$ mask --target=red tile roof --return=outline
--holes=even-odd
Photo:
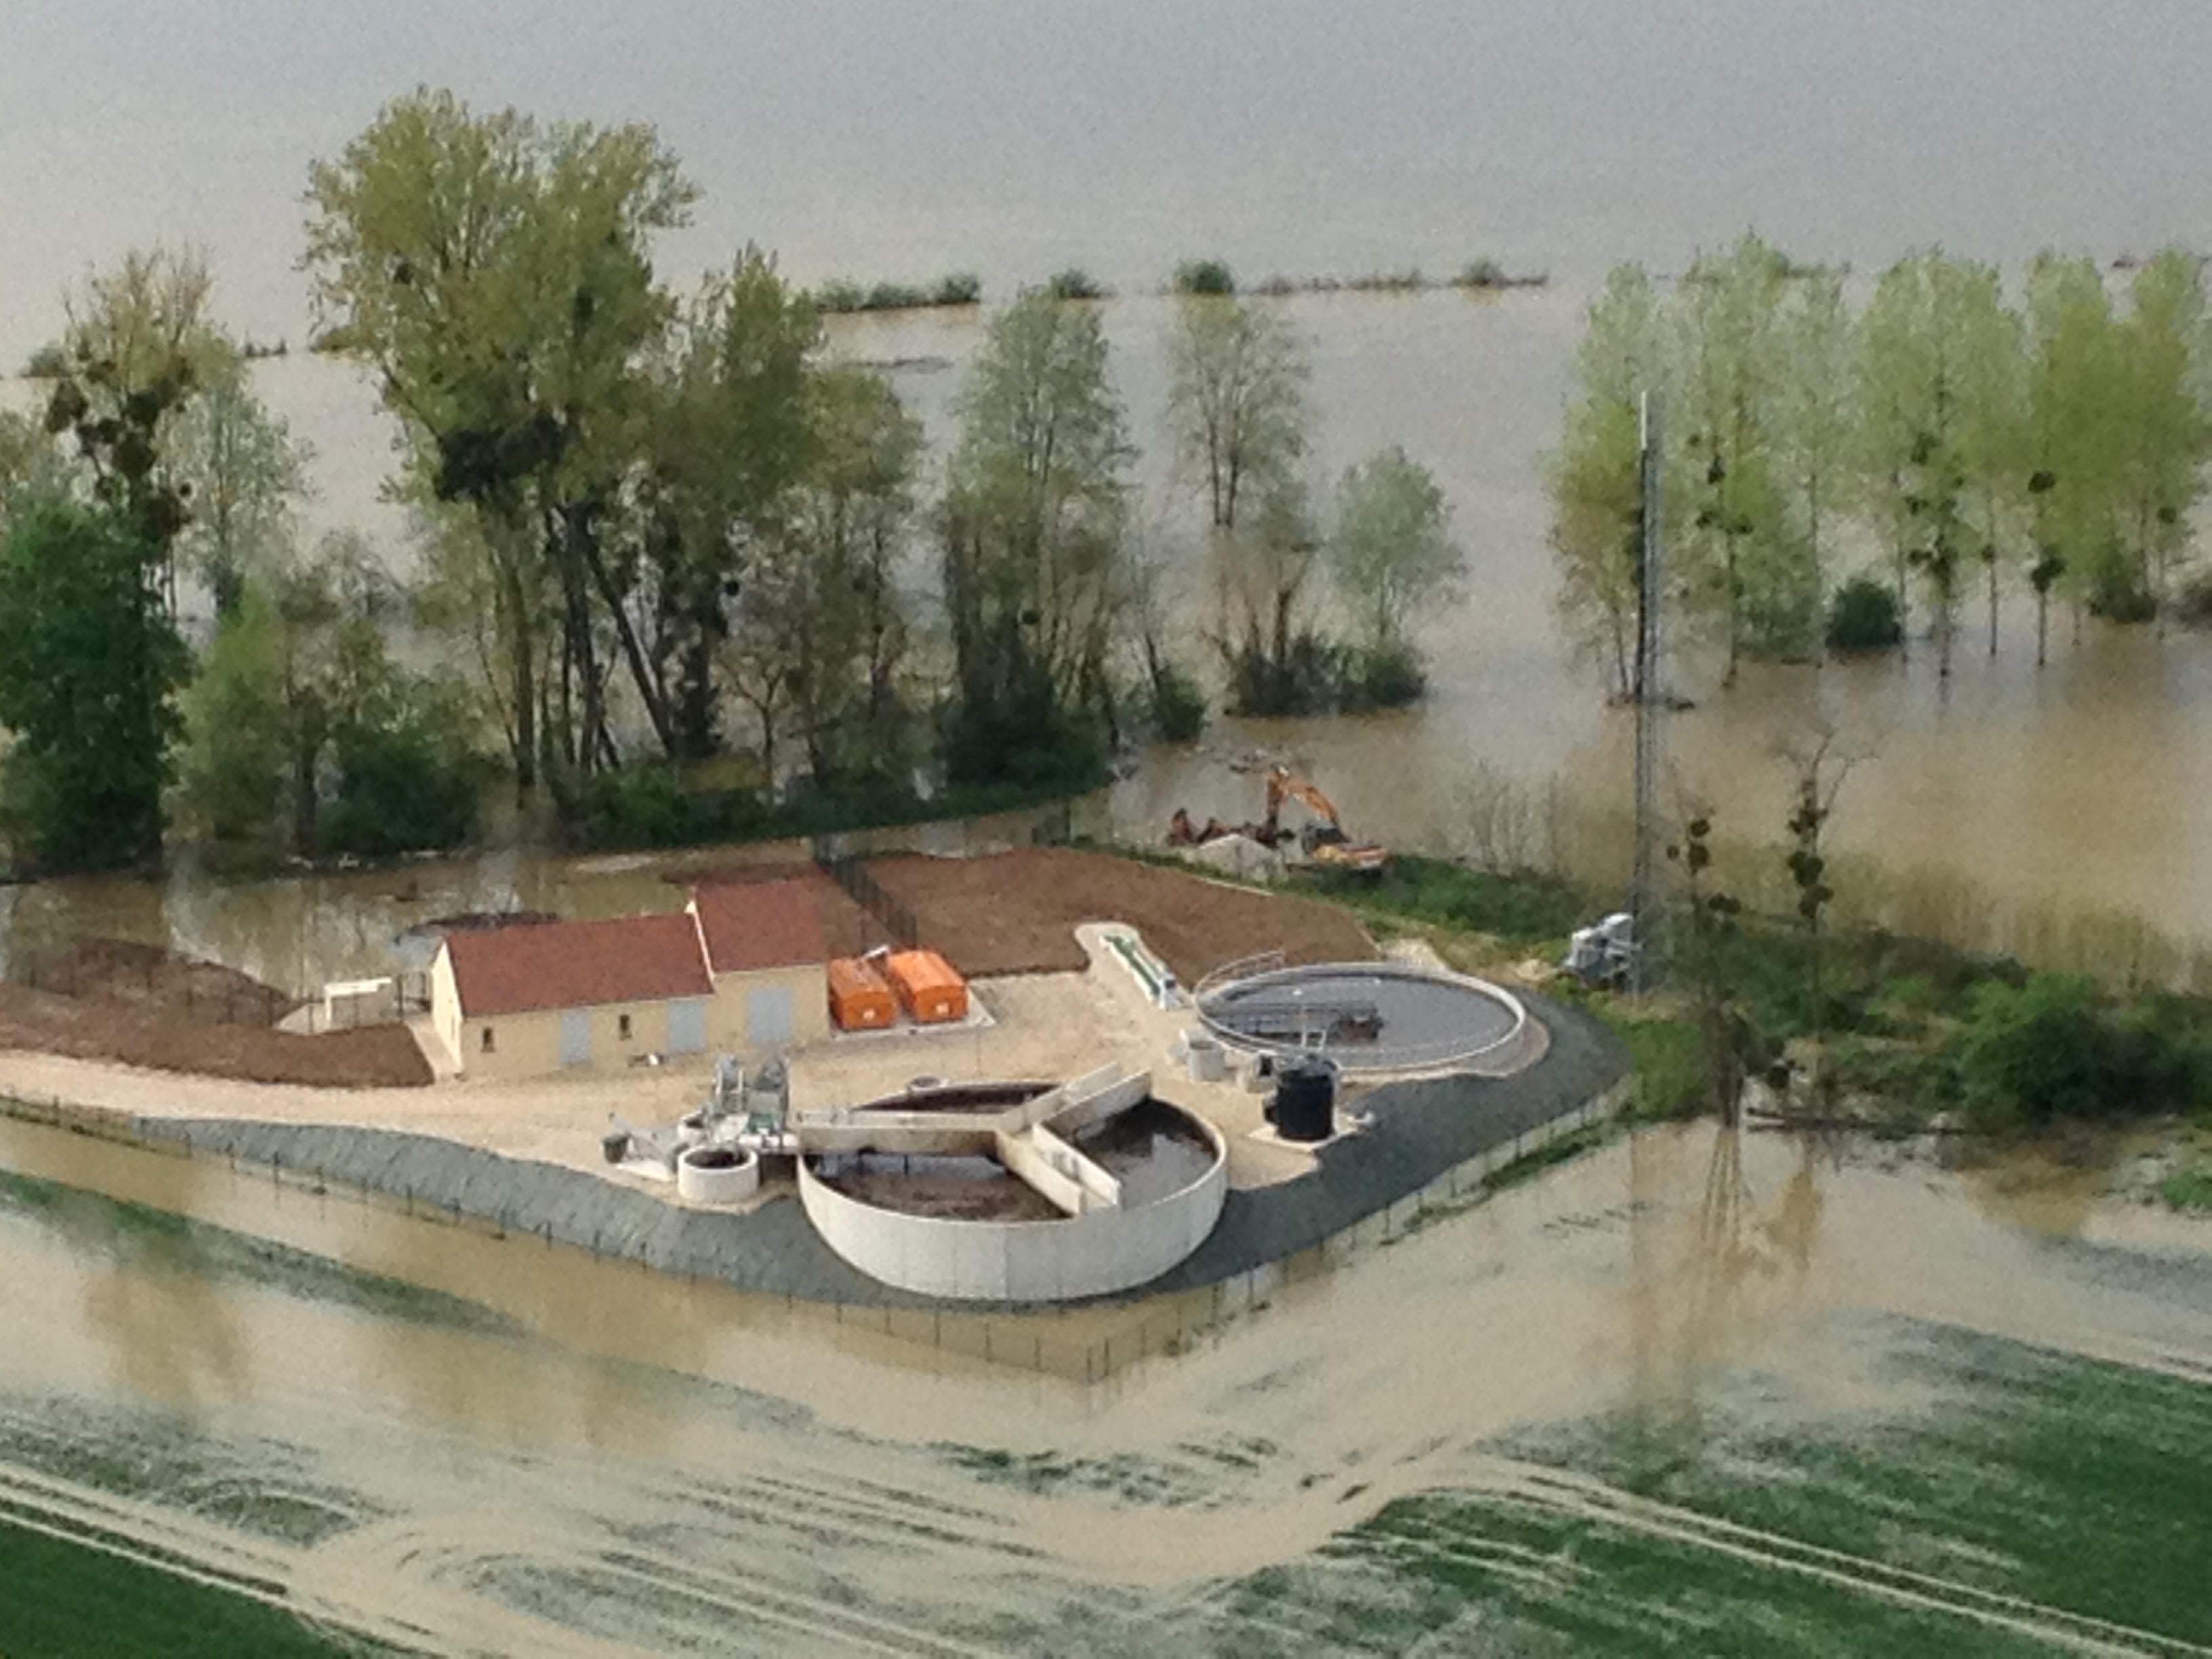
[[[708,885],[694,890],[693,898],[713,970],[719,975],[825,963],[830,954],[811,879],[797,878],[760,883]]]
[[[449,934],[447,939],[464,1016],[476,1018],[538,1011],[711,996],[713,988],[696,924],[687,913],[592,921],[565,921]]]

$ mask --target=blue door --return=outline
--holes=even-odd
[[[783,1044],[791,1042],[794,1028],[794,994],[791,987],[765,987],[750,990],[747,996],[747,1031],[750,1042],[757,1047]]]
[[[671,1003],[668,1008],[666,1050],[671,1054],[689,1054],[702,1052],[706,1046],[706,1002],[693,1000]]]
[[[576,1066],[588,1064],[591,1057],[591,1017],[588,1011],[570,1011],[562,1012],[561,1023],[560,1061],[562,1066]]]

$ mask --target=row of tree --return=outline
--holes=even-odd
[[[43,643],[15,657],[21,695],[0,691],[24,848],[46,865],[119,862],[159,848],[167,782],[204,833],[304,854],[451,844],[471,823],[475,751],[491,738],[523,791],[543,785],[572,822],[620,817],[625,766],[696,763],[749,738],[769,787],[797,770],[820,788],[880,803],[931,763],[954,785],[1089,786],[1133,730],[1194,734],[1206,701],[1182,662],[1168,559],[1138,548],[1128,427],[1097,310],[1044,287],[994,314],[957,405],[939,495],[924,500],[922,429],[879,374],[828,359],[815,306],[755,249],[686,295],[657,279],[653,240],[684,221],[696,191],[650,127],[545,124],[423,90],[396,100],[336,159],[311,168],[306,249],[321,350],[367,366],[400,434],[391,494],[410,509],[422,560],[405,586],[356,537],[304,547],[298,519],[312,455],[251,393],[243,350],[211,318],[204,262],[189,253],[137,255],[72,302],[66,335],[33,365],[49,386],[44,422],[0,419],[0,489],[11,490],[3,610]],[[1328,534],[1310,506],[1304,345],[1276,314],[1227,294],[1187,295],[1173,327],[1170,417],[1178,458],[1204,497],[1218,602],[1210,629],[1237,708],[1273,714],[1409,700],[1421,688],[1413,620],[1464,574],[1440,490],[1395,449],[1346,474]],[[139,635],[130,696],[94,687],[84,641]],[[95,584],[66,596],[58,573],[105,550],[138,574],[94,605]],[[133,808],[109,813],[52,780],[125,767]],[[207,595],[216,625],[197,663],[179,635],[180,592]],[[131,707],[137,736],[118,745],[82,712]],[[412,639],[447,669],[415,675],[396,663]],[[1348,643],[1322,630],[1325,596],[1350,625]]]
[[[476,818],[470,722],[446,684],[400,669],[387,649],[367,553],[346,537],[304,553],[295,521],[310,456],[247,388],[245,352],[210,319],[205,266],[194,257],[135,254],[71,301],[65,336],[33,365],[48,390],[43,416],[0,416],[0,723],[9,735],[0,771],[0,830],[15,862],[52,868],[123,864],[158,853],[173,799],[208,834],[272,851],[379,853],[459,840]],[[217,632],[198,672],[179,625],[179,580],[201,584],[216,605]]]
[[[1820,649],[1824,610],[1840,571],[1870,565],[1885,570],[1903,613],[1921,600],[1948,675],[1963,602],[1978,574],[1987,599],[1989,650],[1997,650],[2000,594],[2008,578],[2024,578],[2038,599],[2039,659],[2053,596],[2120,621],[2148,621],[2171,602],[2212,448],[2212,350],[2202,262],[2170,251],[2135,269],[2119,295],[2094,261],[2045,255],[2032,264],[2016,303],[1993,268],[1929,252],[1903,259],[1883,275],[1862,307],[1850,302],[1844,271],[1798,267],[1753,235],[1725,254],[1703,258],[1667,289],[1636,265],[1614,270],[1591,310],[1577,361],[1580,386],[1549,475],[1565,618],[1625,696],[1636,626],[1639,414],[1644,394],[1657,393],[1665,412],[1664,507],[1672,602],[1725,652],[1730,678],[1744,656],[1802,657]]]

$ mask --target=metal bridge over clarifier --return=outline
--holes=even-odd
[[[1516,996],[1488,981],[1405,963],[1386,962],[1285,965],[1279,952],[1227,963],[1206,976],[1192,994],[1200,1019],[1220,1041],[1234,1048],[1285,1056],[1303,1053],[1325,1055],[1346,1074],[1373,1076],[1451,1071],[1506,1073],[1534,1058],[1541,1030]]]

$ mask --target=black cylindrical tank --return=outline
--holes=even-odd
[[[1282,1062],[1278,1068],[1278,1085],[1269,1115],[1283,1139],[1312,1143],[1328,1139],[1332,1133],[1337,1080],[1335,1066],[1319,1056],[1303,1055]]]

